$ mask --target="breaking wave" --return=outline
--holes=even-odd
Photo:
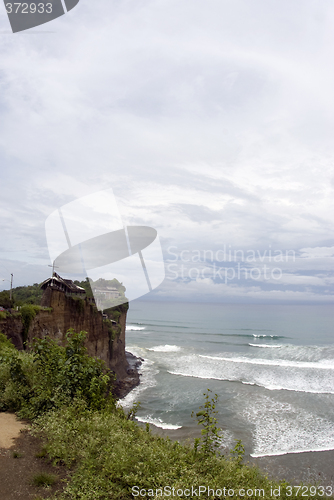
[[[175,345],[171,345],[165,344],[167,345],[161,345],[150,348],[148,348],[149,351],[160,352],[177,352],[181,350],[181,347]]]
[[[140,417],[136,416],[136,419],[140,422],[144,423],[148,423],[165,430],[174,430],[179,429],[183,426],[180,426],[163,422],[160,418],[153,418],[150,416],[144,417]]]
[[[253,347],[268,348],[280,348],[283,346],[281,345],[277,345],[261,344],[257,344],[249,343],[248,345]]]
[[[260,386],[270,390],[283,390],[324,394],[334,394],[334,358],[310,360],[284,359],[274,357],[275,352],[280,354],[284,347],[278,349],[264,348],[262,352],[268,354],[268,358],[262,357],[230,356],[215,356],[198,354],[182,355],[175,355],[159,361],[165,364],[167,370],[170,374],[194,378],[222,380]],[[290,353],[290,358],[300,355],[300,351]],[[317,357],[315,352],[312,357]]]

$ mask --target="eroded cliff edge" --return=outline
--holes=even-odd
[[[125,348],[125,333],[128,304],[123,304],[108,311],[108,315],[103,315],[89,299],[81,299],[73,298],[58,290],[48,288],[44,293],[41,306],[43,306],[27,324],[19,313],[10,316],[0,321],[0,329],[13,343],[21,351],[24,347],[24,341],[28,345],[35,338],[43,338],[47,336],[61,343],[65,343],[65,334],[71,327],[76,331],[87,331],[85,346],[89,355],[99,358],[105,362],[106,366],[114,372],[117,378],[115,392],[118,397],[123,396],[139,383],[138,371],[128,364]]]

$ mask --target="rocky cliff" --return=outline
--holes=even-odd
[[[23,345],[23,336],[22,334],[23,330],[23,326],[21,318],[17,315],[12,315],[0,320],[0,331],[6,335],[11,341],[18,350],[23,350],[24,346]]]
[[[101,312],[97,310],[96,306],[87,299],[77,299],[67,296],[62,292],[48,288],[44,293],[42,300],[42,306],[28,322],[19,313],[10,316],[0,321],[0,329],[13,343],[19,350],[23,350],[25,339],[28,345],[34,338],[43,338],[47,336],[61,343],[65,342],[65,334],[71,327],[76,331],[87,331],[86,347],[88,354],[102,359],[111,370],[115,372],[118,380],[118,386],[123,388],[119,393],[123,393],[139,382],[139,377],[129,365],[127,359],[125,351],[125,335],[127,303],[108,311],[108,318],[103,316]]]

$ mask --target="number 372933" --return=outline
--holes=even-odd
[[[29,14],[29,13],[33,14],[38,13],[42,14],[45,13],[49,14],[52,13],[52,3],[29,3],[31,4],[25,3],[6,3],[6,9],[8,14],[16,13]]]

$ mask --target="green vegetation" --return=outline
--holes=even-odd
[[[14,346],[11,342],[4,334],[0,332],[0,361],[4,361],[4,359],[2,359],[1,355],[5,356],[8,352],[9,350],[9,354],[15,353],[17,352]]]
[[[38,305],[40,304],[43,292],[40,288],[39,284],[36,283],[30,286],[22,286],[13,288],[13,298],[16,306],[20,306],[24,304],[33,304]]]
[[[115,278],[111,280],[106,280],[101,278],[95,281],[89,279],[91,289],[95,289],[95,297],[100,308],[105,312],[120,305],[124,302],[129,302],[125,295],[126,288]],[[114,299],[106,298],[103,292],[101,293],[97,292],[100,291],[106,290],[109,288],[116,288],[119,294],[119,297],[115,297]]]
[[[7,316],[7,312],[5,311],[0,311],[0,320],[3,319],[5,319]]]
[[[215,491],[224,489],[235,491],[233,498],[253,499],[257,496],[268,499],[288,499],[292,496],[287,483],[271,481],[261,473],[259,468],[242,464],[243,446],[239,440],[229,457],[221,456],[217,444],[221,437],[215,410],[217,395],[210,399],[210,390],[205,395],[205,402],[196,416],[204,431],[196,446],[185,445],[151,434],[149,424],[144,430],[134,419],[138,404],[126,415],[109,394],[110,378],[102,363],[88,356],[83,346],[85,333],[69,331],[67,335],[67,345],[62,347],[47,339],[35,340],[31,352],[18,352],[4,335],[0,334],[0,409],[17,411],[19,415],[30,418],[33,422],[34,434],[42,438],[44,445],[40,456],[47,456],[55,463],[62,464],[71,469],[71,475],[64,489],[56,498],[60,500],[131,500],[134,496],[159,497],[164,495],[158,491],[166,486],[189,493],[174,496],[192,498],[198,497],[199,486],[204,485]],[[51,484],[48,478],[35,477],[35,484],[46,486]],[[306,498],[301,490],[294,494],[294,498]],[[210,498],[223,498],[224,494],[211,494]],[[139,495],[139,490],[145,490],[147,495]],[[193,487],[196,493],[191,493]]]
[[[31,304],[26,304],[21,307],[20,306],[20,311],[22,319],[23,327],[23,342],[25,343],[27,339],[29,328],[31,323],[41,308],[40,306]]]
[[[117,322],[118,322],[120,317],[122,313],[126,313],[128,310],[129,306],[128,302],[126,302],[110,308],[105,309],[103,312],[108,315],[109,318]]]
[[[114,306],[106,310],[105,313],[110,309],[110,310],[115,308],[115,306],[119,306],[120,299],[122,300],[120,301],[126,300],[125,295],[126,288],[115,278],[112,280],[107,280],[100,278],[99,280],[95,281],[87,277],[84,281],[74,281],[74,284],[81,287],[85,289],[87,298],[93,298],[92,287],[96,287],[100,289],[103,289],[107,287],[113,287],[117,289],[120,295],[120,298],[114,300]],[[111,302],[108,300],[108,304]]]
[[[103,361],[88,356],[84,347],[86,332],[75,333],[72,329],[66,334],[67,344],[64,348],[49,338],[35,339],[30,354],[17,351],[4,335],[0,333],[0,411],[8,410],[17,411],[19,416],[32,419],[52,409],[70,404],[73,399],[79,398],[86,402],[90,408],[98,409],[109,403],[109,398],[105,397],[110,384],[111,376],[105,371]]]
[[[94,281],[88,278],[86,278],[90,283],[90,284],[99,288],[113,287],[117,289],[119,293],[124,295],[126,289],[122,283],[121,283],[115,278],[111,280],[106,280],[102,278],[101,278],[94,282]]]
[[[196,452],[201,445],[201,451],[206,454],[216,453],[222,441],[221,429],[217,425],[217,418],[214,416],[218,413],[215,409],[218,398],[216,393],[211,400],[210,397],[211,390],[207,388],[207,392],[203,394],[205,398],[204,406],[200,406],[200,411],[195,414],[199,424],[203,427],[201,431],[202,439],[196,437],[194,447]],[[193,412],[192,416],[194,416]]]
[[[12,300],[10,300],[10,294],[8,290],[0,291],[0,305],[6,309],[12,308],[17,306],[19,307],[28,304],[38,306],[41,302],[43,291],[38,283],[28,286],[22,286],[13,288],[12,293]],[[116,278],[112,280],[107,280],[101,279],[94,282],[88,277],[82,281],[75,280],[73,283],[85,289],[87,298],[93,298],[93,292],[92,294],[91,284],[102,288],[107,287],[113,287],[117,289],[121,296],[121,300],[125,300],[125,287]],[[119,299],[115,299],[115,306],[119,306]],[[77,297],[81,302],[82,298]]]
[[[47,487],[51,486],[56,483],[58,478],[55,475],[46,473],[40,473],[32,477],[32,483],[34,486],[43,487]]]
[[[86,295],[88,298],[92,298],[93,296],[92,289],[91,291],[90,281],[88,277],[86,277],[86,279],[80,282],[81,281],[76,280],[75,279],[74,284],[81,287],[85,289],[86,293]]]
[[[47,455],[47,451],[44,445],[41,450],[37,453],[35,455],[36,458],[45,458]]]
[[[0,292],[0,306],[6,309],[11,308],[13,305],[13,300],[10,299],[10,295],[9,291],[5,290]]]

